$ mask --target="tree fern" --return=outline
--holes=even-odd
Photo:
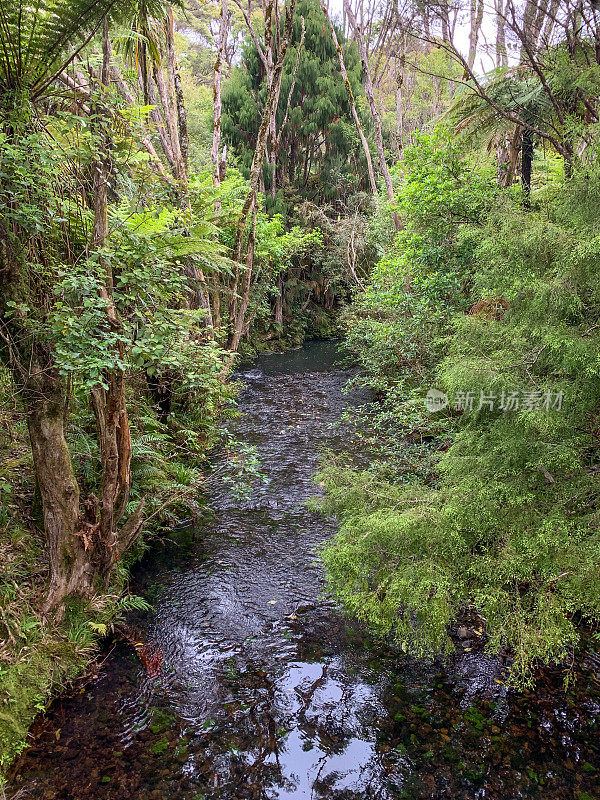
[[[525,73],[522,68],[515,68],[508,71],[504,70],[498,72],[485,86],[486,93],[498,106],[506,111],[515,113],[528,122],[542,128],[546,126],[552,114],[551,105],[537,77],[529,73]],[[501,116],[492,105],[475,92],[469,92],[462,95],[448,112],[457,121],[459,130],[468,130],[470,134],[491,137],[514,127],[514,123]]]
[[[39,99],[57,77],[73,60],[98,29],[104,18],[125,15],[131,8],[131,4],[115,0],[35,0],[33,5],[22,0],[0,0],[0,70],[4,87],[2,102],[6,102],[20,93],[26,93],[33,100]]]

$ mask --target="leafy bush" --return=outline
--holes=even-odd
[[[403,380],[421,394],[434,383],[453,399],[459,392],[472,391],[473,410],[449,408],[430,417],[433,440],[443,432],[434,475],[404,485],[388,461],[385,481],[380,470],[360,473],[328,466],[322,474],[328,485],[328,506],[342,517],[342,531],[323,553],[331,587],[352,610],[417,654],[430,655],[450,649],[449,624],[467,607],[475,608],[485,619],[490,651],[506,648],[513,653],[513,680],[530,682],[536,664],[562,657],[578,640],[579,621],[600,619],[600,546],[597,475],[600,462],[598,425],[600,318],[599,270],[600,233],[595,212],[600,201],[600,177],[596,168],[578,172],[564,185],[549,185],[536,199],[540,209],[525,216],[508,194],[498,197],[487,219],[482,213],[490,196],[461,181],[454,167],[449,168],[457,183],[440,181],[445,166],[453,163],[451,156],[435,158],[433,171],[418,167],[423,182],[434,203],[419,211],[423,196],[411,186],[415,172],[406,177],[418,213],[398,238],[394,255],[377,269],[367,302],[369,313],[350,332],[350,340],[374,376],[378,364],[370,356],[384,343],[385,386],[395,386],[404,408],[412,400]],[[480,210],[448,237],[450,220],[462,206]],[[436,205],[434,185],[442,185],[449,202]],[[510,392],[521,398],[518,407],[506,408]],[[437,260],[432,242],[444,247],[445,257]],[[496,395],[493,411],[479,395]],[[396,351],[386,343],[395,334]],[[385,323],[375,316],[386,308]],[[376,330],[372,343],[364,332]]]

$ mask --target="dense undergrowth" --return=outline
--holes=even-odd
[[[344,264],[348,229],[356,239],[357,269],[365,269],[371,256],[363,234],[374,203],[348,157],[356,140],[342,83],[336,85],[337,106],[319,110],[321,136],[332,126],[344,134],[328,153],[343,173],[336,203],[326,207],[307,198],[302,167],[285,172],[285,190],[272,203],[261,176],[261,192],[240,147],[221,164],[219,96],[206,103],[203,68],[212,80],[214,67],[183,51],[190,41],[177,41],[172,7],[49,2],[23,14],[20,7],[1,9],[2,40],[18,43],[0,50],[0,434],[0,776],[24,746],[29,725],[57,688],[80,672],[125,610],[142,602],[128,592],[129,569],[156,535],[167,535],[171,524],[199,516],[212,481],[223,482],[236,491],[257,473],[257,463],[251,450],[230,439],[225,422],[235,411],[236,384],[230,378],[237,356],[298,345],[308,336],[327,336],[336,330],[336,311],[348,296],[352,280]],[[311,4],[317,45],[311,68],[335,64],[336,54],[317,5]],[[330,178],[308,172],[313,190]],[[256,56],[250,36],[243,55],[248,63]],[[290,82],[294,61],[286,64],[286,82]]]
[[[450,624],[467,609],[474,609],[485,623],[489,651],[511,654],[515,683],[529,682],[538,664],[565,657],[579,643],[578,622],[600,620],[600,542],[597,500],[599,376],[598,219],[600,177],[595,163],[575,169],[569,178],[556,177],[538,182],[526,212],[519,190],[495,188],[485,164],[478,166],[466,145],[442,132],[425,138],[406,155],[404,180],[399,192],[399,209],[405,226],[388,254],[376,265],[370,285],[346,317],[347,341],[382,400],[372,412],[386,446],[366,471],[345,470],[330,462],[320,476],[328,485],[327,508],[341,517],[341,532],[323,554],[331,587],[350,609],[415,654],[430,656],[451,649]],[[431,387],[444,392],[449,402],[440,410],[427,410],[424,397]]]

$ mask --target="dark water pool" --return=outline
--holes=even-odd
[[[119,643],[100,667],[97,679],[76,695],[57,701],[35,728],[33,745],[22,759],[8,795],[55,800],[299,800],[303,799],[386,800],[433,798],[526,798],[600,800],[599,716],[600,712],[600,664],[592,653],[584,659],[574,691],[564,692],[561,672],[544,672],[535,690],[524,695],[507,694],[500,663],[482,654],[470,638],[447,665],[418,663],[369,636],[359,625],[346,618],[323,593],[322,573],[315,559],[315,548],[334,532],[335,524],[306,509],[305,499],[319,490],[313,479],[321,449],[345,450],[351,442],[351,430],[335,425],[346,406],[363,398],[341,393],[349,374],[335,365],[335,345],[317,342],[290,354],[264,356],[240,375],[246,386],[241,396],[238,436],[257,448],[267,480],[248,499],[234,500],[226,491],[214,493],[212,518],[178,545],[156,550],[143,563],[137,589],[151,600],[155,610],[132,620],[151,655],[160,654],[149,674],[131,645]]]

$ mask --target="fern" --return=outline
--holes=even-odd
[[[96,32],[105,17],[119,18],[131,10],[131,5],[113,0],[36,0],[33,4],[18,0],[0,0],[0,35],[3,45],[0,49],[0,72],[3,76],[4,98],[0,98],[1,103],[21,92],[27,92],[32,100],[37,100],[46,92],[52,83],[76,57],[80,51]]]

